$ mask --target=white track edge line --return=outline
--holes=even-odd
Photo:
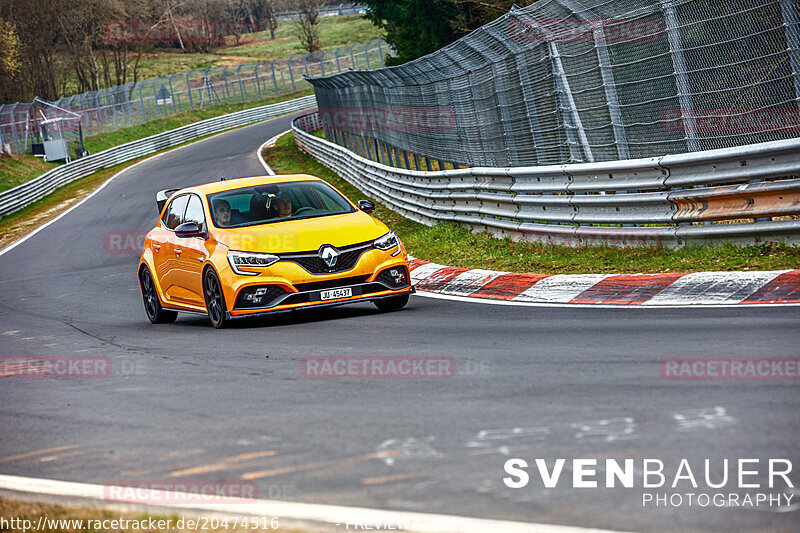
[[[461,516],[400,511],[392,511],[366,508],[269,500],[233,500],[226,502],[221,498],[219,503],[184,503],[170,507],[178,509],[197,510],[256,516],[272,516],[280,519],[323,523],[331,526],[349,524],[409,524],[407,531],[422,533],[484,533],[488,531],[495,533],[620,533],[600,529],[463,517]],[[101,505],[117,504],[121,502],[108,502],[105,495],[110,491],[124,491],[126,487],[120,487],[0,474],[0,488],[12,491],[53,496],[63,496],[92,500]],[[161,490],[137,489],[137,495],[147,494],[153,496],[153,501],[164,501],[164,495],[173,494],[174,501],[186,501],[192,494]]]
[[[289,129],[269,139],[259,146],[257,153],[258,159],[264,168],[267,173],[272,176],[277,173],[268,165],[264,159],[262,154],[265,148],[266,147],[275,143],[276,143],[279,138],[288,133],[292,131]]]
[[[142,160],[121,170],[112,176],[91,193],[76,204],[49,221],[33,230],[0,250],[0,256],[10,251],[71,212],[80,206],[100,191],[113,180],[126,171],[131,169],[141,164],[168,153],[200,143],[214,138],[219,135],[223,135],[232,131],[258,125],[268,121],[284,117],[287,114],[267,119],[255,123],[229,129],[198,140],[191,141],[183,145],[167,149],[157,153],[147,156]],[[263,160],[259,157],[265,168],[269,168]]]
[[[469,303],[495,305],[515,306],[544,307],[606,309],[698,309],[713,308],[752,308],[775,307],[793,307],[800,306],[800,303],[767,303],[729,304],[707,303],[683,304],[656,304],[652,305],[630,304],[601,304],[579,303],[537,302],[531,302],[507,300],[491,299],[477,297],[449,295],[418,289],[413,295],[437,299],[452,300]]]

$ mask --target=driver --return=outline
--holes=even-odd
[[[231,208],[229,202],[225,200],[216,200],[214,203],[214,209],[215,219],[217,223],[220,227],[226,227],[230,225],[231,221]]]

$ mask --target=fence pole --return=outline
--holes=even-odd
[[[173,74],[168,78],[169,88],[170,92],[172,96],[172,102],[173,112],[177,114],[178,108],[178,99],[179,97],[174,90],[172,81],[173,77],[178,74]]]
[[[371,68],[369,57],[368,48],[368,44],[365,44],[364,47],[365,57],[367,66],[367,70]]]
[[[194,105],[193,101],[192,90],[190,80],[190,75],[192,71],[190,70],[191,71],[187,71],[186,75],[187,91],[190,103],[190,108],[194,110]]]
[[[681,109],[682,122],[688,149],[690,151],[699,151],[700,147],[697,135],[696,123],[685,59],[681,42],[680,29],[673,0],[661,0],[667,34],[675,75],[675,80],[678,93],[678,98]]]
[[[385,66],[385,59],[381,44],[382,40],[382,37],[378,37],[377,41],[378,47],[378,49],[380,53],[381,62],[381,66]]]
[[[799,109],[800,107],[800,29],[797,12],[791,0],[780,0],[782,15],[786,34],[787,46],[787,52],[789,56],[790,67],[793,77],[796,101]]]
[[[556,42],[551,38],[548,43],[556,75],[560,81],[562,92],[566,100],[567,108],[572,117],[573,123],[575,127],[587,161],[594,162],[593,155],[575,102]]]
[[[275,73],[275,69],[274,67],[276,60],[273,60],[270,65],[271,69],[272,78],[276,95],[277,96],[279,96],[279,90]]]
[[[240,72],[243,65],[241,64],[237,67],[236,73],[242,102],[244,103],[245,101],[245,92],[242,81]]]
[[[229,87],[227,79],[227,71],[229,67],[229,66],[226,65],[223,70],[222,74],[223,76],[223,80],[225,88],[227,103],[231,104]]]
[[[296,92],[295,80],[294,77],[292,68],[292,56],[291,55],[288,61],[288,66],[289,72],[292,88],[292,92]]]

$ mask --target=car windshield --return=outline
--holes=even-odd
[[[339,193],[322,181],[298,181],[254,186],[235,189],[208,195],[214,225],[221,228],[250,226],[270,223],[348,213],[355,211],[351,204]]]

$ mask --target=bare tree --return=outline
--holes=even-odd
[[[62,0],[0,0],[0,16],[13,26],[19,42],[19,56],[21,64],[18,75],[20,93],[29,101],[35,94],[46,99],[56,99],[59,92],[58,88],[63,84],[66,71],[65,65],[58,61],[57,51],[60,44],[58,24],[54,14],[60,9]]]
[[[320,0],[297,0],[294,4],[295,9],[299,12],[299,18],[295,19],[295,34],[299,39],[304,50],[309,53],[313,53],[322,49],[319,39],[319,30],[318,26],[319,20],[319,16]]]
[[[19,55],[20,43],[15,29],[11,24],[0,18],[0,102],[10,102],[21,99],[22,94],[20,90],[18,77],[21,65]]]

